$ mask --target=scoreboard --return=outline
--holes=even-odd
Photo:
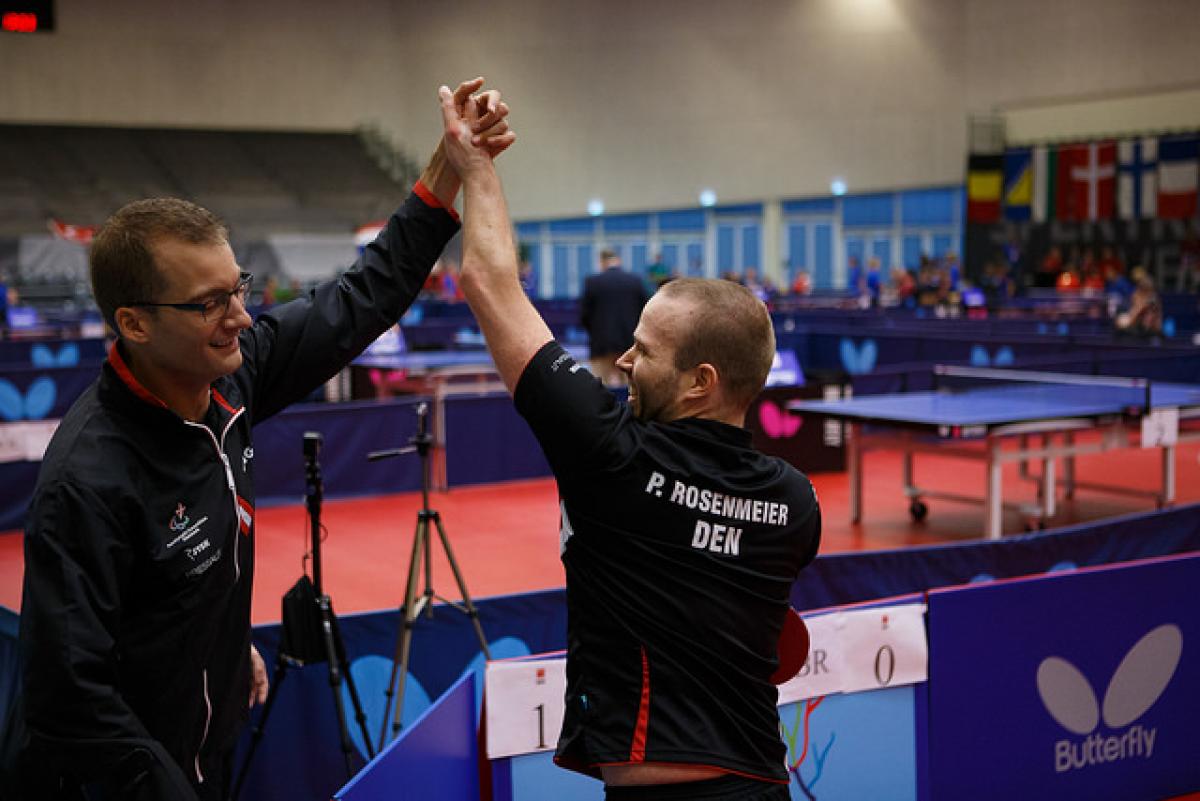
[[[39,33],[52,32],[54,28],[54,0],[0,0],[0,31],[8,33]]]

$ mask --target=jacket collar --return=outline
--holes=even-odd
[[[167,405],[164,401],[144,386],[130,370],[120,347],[120,341],[116,340],[109,347],[106,366],[116,381],[108,382],[121,387],[142,403],[168,412],[178,417]],[[219,407],[218,418],[225,419],[241,410],[242,406],[233,404],[213,383],[210,387],[210,398],[212,402],[206,419],[211,417],[214,411],[213,406]],[[225,386],[226,393],[231,394],[232,386]],[[221,382],[229,379],[220,379]]]

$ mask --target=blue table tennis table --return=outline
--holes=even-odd
[[[929,510],[923,499],[936,498],[984,504],[986,537],[999,538],[1002,532],[1002,511],[1005,506],[1016,508],[1026,516],[1027,525],[1042,527],[1055,514],[1058,488],[1056,461],[1063,459],[1062,488],[1068,498],[1079,488],[1150,498],[1161,508],[1175,499],[1175,442],[1200,437],[1200,386],[1152,382],[1147,380],[1022,371],[938,366],[935,370],[935,381],[954,378],[987,381],[965,389],[899,393],[839,399],[793,401],[788,408],[801,413],[817,413],[846,423],[852,522],[862,520],[863,452],[873,449],[901,450],[903,457],[903,484],[913,518],[921,521]],[[1161,450],[1162,482],[1157,492],[1114,485],[1082,482],[1075,478],[1075,457],[1136,445]],[[916,486],[914,482],[914,453],[929,452],[986,462],[986,481],[983,499]],[[1021,477],[1038,481],[1038,503],[1005,503],[1002,493],[1002,466],[1017,461]],[[1078,436],[1085,431],[1098,431],[1100,436]],[[1031,463],[1040,463],[1040,473],[1030,471]]]

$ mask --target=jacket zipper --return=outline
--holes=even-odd
[[[194,760],[194,766],[195,772],[198,782],[203,783],[205,779],[200,766],[200,755],[206,742],[211,720],[212,710],[211,702],[208,689],[207,670],[205,669],[202,674],[203,678],[203,695],[206,707],[206,718],[201,740],[196,752]]]
[[[184,420],[184,424],[203,430],[216,449],[221,461],[232,500],[234,513],[234,525],[233,554],[235,570],[235,583],[240,580],[240,563],[238,552],[240,546],[239,533],[240,510],[235,482],[230,462],[223,447],[226,436],[233,424],[244,411],[244,407],[235,411],[223,429],[219,441],[212,431],[205,425]],[[195,772],[199,782],[203,784],[204,778],[200,766],[200,756],[206,743],[212,716],[212,709],[208,687],[207,668],[203,672],[203,693],[206,709],[206,717],[201,740],[197,748],[194,763]]]
[[[211,429],[202,424],[189,421],[183,421],[188,425],[204,431],[214,446],[223,466],[224,471],[233,506],[234,518],[234,542],[233,553],[235,572],[235,584],[240,578],[239,542],[238,537],[239,530],[240,510],[235,481],[230,461],[223,448],[226,435],[234,423],[244,413],[244,407],[235,411],[222,431],[219,441]]]

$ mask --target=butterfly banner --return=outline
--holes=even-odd
[[[100,369],[97,365],[84,367],[16,368],[7,368],[0,379],[0,422],[13,422],[44,419],[61,417],[80,394],[96,379]]]
[[[813,383],[803,387],[769,387],[763,390],[748,410],[745,425],[752,432],[754,446],[764,453],[782,458],[807,473],[838,471],[845,469],[845,453],[843,444],[841,423],[815,415],[804,415],[788,410],[787,405],[792,400],[822,397],[823,389],[821,385]]]
[[[1071,798],[1114,799],[1174,797],[1196,789],[1195,753],[1200,753],[1200,736],[1194,724],[1200,710],[1200,617],[1188,601],[1200,577],[1200,554],[1182,556],[931,592],[929,598],[930,679],[929,768],[931,801],[955,799]],[[996,765],[1020,766],[1019,770],[995,770]]]

